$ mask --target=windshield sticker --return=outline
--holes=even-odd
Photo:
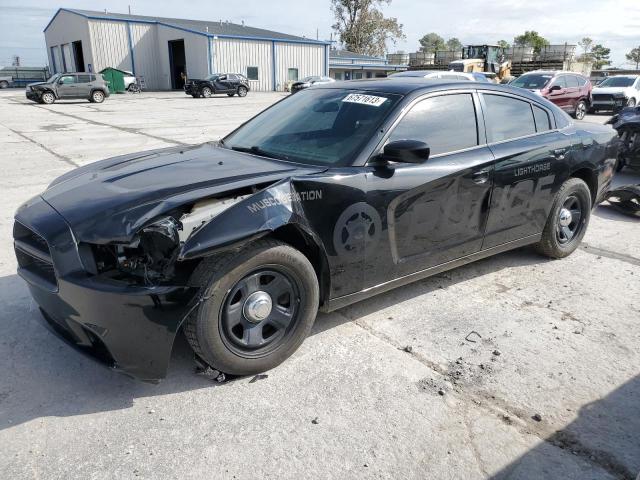
[[[377,107],[383,104],[388,98],[370,95],[358,94],[348,94],[341,102],[355,103]]]

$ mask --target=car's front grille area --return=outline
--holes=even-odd
[[[36,281],[46,287],[53,290],[57,289],[57,282],[48,244],[44,238],[35,232],[18,222],[15,222],[13,231],[15,251],[19,267],[27,277]]]
[[[610,102],[614,101],[613,95],[609,94],[593,94],[592,97],[593,101]]]

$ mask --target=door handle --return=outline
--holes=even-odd
[[[472,179],[474,183],[479,184],[483,184],[487,182],[491,173],[487,170],[481,170],[483,171],[479,171],[472,174]]]
[[[559,160],[563,160],[565,159],[566,149],[562,148],[558,149],[553,150],[553,154],[555,158]]]

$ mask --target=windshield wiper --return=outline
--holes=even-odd
[[[264,150],[258,146],[244,147],[238,146],[234,146],[230,148],[235,151],[250,153],[264,157],[288,161],[289,157]]]

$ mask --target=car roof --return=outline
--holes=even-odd
[[[472,89],[493,90],[517,95],[532,100],[540,102],[541,97],[527,90],[507,85],[493,84],[495,83],[461,81],[455,80],[408,77],[389,77],[385,78],[353,80],[321,84],[313,87],[316,89],[337,89],[356,90],[364,92],[371,92],[406,95],[416,92],[422,92],[465,89]]]
[[[426,75],[437,73],[441,72],[437,70],[409,70],[407,71],[397,72],[391,75],[391,76],[398,77],[422,77]]]
[[[554,75],[554,76],[562,74],[568,74],[582,76],[584,77],[584,75],[578,72],[569,71],[557,70],[533,70],[535,71],[531,71],[523,73],[522,76],[530,74],[532,74]]]

